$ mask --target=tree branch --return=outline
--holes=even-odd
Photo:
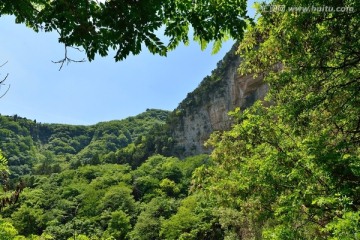
[[[84,57],[82,60],[75,60],[68,57],[68,53],[67,50],[68,46],[64,45],[65,50],[65,54],[63,59],[56,61],[51,61],[56,64],[60,64],[59,72],[61,70],[65,62],[66,62],[67,65],[72,62],[81,63],[79,62],[84,62],[86,61]],[[73,48],[81,52],[81,50],[80,49],[76,47],[71,47]]]
[[[1,86],[6,84],[4,84],[4,83],[8,77],[10,75],[7,73],[4,79],[0,80],[0,88],[1,90]],[[10,85],[9,85],[4,94],[0,95],[0,98],[4,97],[6,95],[10,88]],[[7,64],[7,61],[1,65],[0,64],[0,68]]]

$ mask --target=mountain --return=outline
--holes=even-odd
[[[138,141],[150,131],[154,126],[164,124],[169,114],[168,111],[149,109],[147,111],[136,116],[127,118],[123,120],[116,120],[107,122],[103,122],[90,126],[80,126],[61,124],[43,124],[17,116],[0,116],[0,147],[8,161],[13,178],[35,172],[44,173],[58,172],[65,168],[78,166],[86,164],[94,164],[101,157],[105,155],[116,151]]]
[[[91,126],[78,126],[62,124],[43,124],[17,116],[0,116],[0,147],[8,160],[13,178],[34,172],[43,173],[59,172],[63,169],[80,167],[81,165],[106,163],[129,164],[135,168],[152,155],[157,154],[168,156],[176,156],[181,158],[204,153],[209,153],[210,149],[204,148],[204,143],[213,131],[223,131],[229,129],[232,122],[227,113],[238,107],[243,109],[253,104],[255,100],[263,98],[268,89],[267,85],[263,83],[261,77],[242,76],[236,71],[242,59],[235,52],[238,46],[236,43],[232,48],[218,64],[216,69],[200,83],[198,87],[185,98],[174,111],[170,112],[161,110],[151,109],[134,117],[106,122],[102,122]]]
[[[75,126],[59,124],[42,124],[16,116],[0,116],[0,173],[1,177],[0,200],[0,239],[108,240],[113,239],[143,240],[148,239],[192,239],[196,240],[217,239],[359,239],[360,219],[360,105],[359,38],[356,31],[359,27],[358,9],[353,3],[351,12],[331,11],[331,18],[324,18],[324,12],[297,14],[283,12],[261,13],[256,24],[248,29],[239,48],[245,58],[244,62],[234,54],[236,46],[230,51],[213,72],[171,113],[159,110],[149,110],[137,116],[119,121],[112,121],[89,126]],[[259,78],[238,75],[236,69],[240,62],[243,72],[254,72],[265,77],[270,88]],[[208,151],[202,144],[213,130],[207,144],[213,146],[211,154],[187,156]],[[246,110],[240,113],[238,109],[229,117],[226,112],[238,107]],[[254,101],[263,97],[268,90],[267,103]],[[9,160],[11,173],[9,178],[4,156]]]
[[[237,43],[232,48],[218,64],[216,69],[212,71],[211,75],[204,78],[200,85],[182,101],[172,114],[172,120],[170,123],[170,131],[174,141],[174,154],[181,156],[188,156],[203,153],[209,153],[211,150],[204,147],[204,143],[208,138],[212,132],[227,130],[230,128],[232,122],[228,114],[228,112],[233,110],[238,107],[244,109],[250,106],[258,99],[263,99],[268,89],[268,85],[262,82],[261,76],[255,78],[251,75],[242,76],[237,71],[242,58],[236,53]]]
[[[268,90],[268,85],[262,81],[262,76],[254,78],[253,75],[240,75],[237,70],[241,61],[240,56],[235,52],[239,44],[235,44],[232,48],[217,65],[216,69],[212,71],[211,75],[205,77],[196,89],[188,95],[178,106],[175,110],[170,113],[164,125],[153,128],[145,138],[138,142],[137,146],[143,149],[145,145],[148,154],[143,155],[147,157],[155,153],[167,156],[176,156],[182,158],[199,154],[208,154],[211,150],[204,147],[204,143],[213,131],[224,131],[230,129],[232,121],[228,114],[229,111],[233,111],[237,108],[244,109],[250,106],[258,99],[263,99]],[[118,155],[124,155],[125,151],[120,151]],[[140,161],[136,158],[131,161]]]

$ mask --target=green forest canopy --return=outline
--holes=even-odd
[[[141,136],[124,148],[117,149],[113,156],[101,152],[86,162],[80,156],[80,164],[70,164],[63,153],[56,153],[51,148],[39,158],[34,154],[34,165],[28,171],[38,170],[34,174],[21,176],[28,184],[18,202],[3,209],[0,225],[0,234],[8,239],[26,239],[19,234],[31,239],[66,239],[285,239],[358,239],[360,235],[360,39],[359,0],[342,1],[311,1],[314,6],[330,5],[334,7],[350,6],[355,10],[351,12],[263,12],[255,25],[247,29],[238,51],[244,59],[240,66],[240,71],[245,74],[263,75],[270,88],[266,99],[243,111],[236,110],[232,114],[235,122],[229,131],[214,133],[208,142],[214,149],[210,157],[203,155],[180,160],[175,157],[157,155],[158,145],[148,145],[149,134]],[[32,139],[22,135],[26,130],[17,127],[13,120],[8,122],[8,131],[2,130],[2,136],[16,130],[20,132],[19,138],[23,144],[17,147],[26,156],[23,151]],[[153,142],[171,142],[155,123],[156,132],[151,132]],[[302,0],[285,1],[277,0],[271,4],[289,6],[306,6],[307,2]],[[40,163],[63,164],[44,173]],[[137,155],[139,151],[144,153],[150,148],[153,156]],[[121,156],[128,156],[125,162],[111,162]],[[57,140],[63,137],[57,134],[54,146],[62,146]],[[8,147],[3,154],[11,158]],[[94,134],[96,140],[100,141],[103,136]],[[141,159],[137,164],[130,166],[135,159]],[[161,138],[155,138],[156,133],[164,134]]]

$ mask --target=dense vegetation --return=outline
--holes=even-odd
[[[36,31],[43,30],[47,32],[54,31],[59,32],[59,42],[68,47],[79,47],[85,50],[88,59],[93,60],[96,55],[107,56],[109,51],[113,50],[117,51],[114,57],[116,61],[122,60],[130,54],[138,55],[144,46],[152,53],[166,56],[167,52],[177,47],[181,43],[189,44],[189,32],[192,27],[194,39],[200,43],[203,49],[209,41],[215,41],[214,48],[215,52],[221,47],[221,43],[229,37],[238,38],[242,36],[247,24],[244,19],[248,19],[246,12],[246,0],[223,0],[211,1],[207,0],[195,1],[170,0],[166,1],[156,0],[123,0],[119,1],[71,0],[32,0],[10,1],[0,1],[0,16],[8,14],[16,16],[16,22],[25,24]],[[65,58],[60,63],[71,61],[65,50]],[[166,43],[162,40],[164,35],[168,38]]]
[[[237,110],[231,113],[235,122],[229,131],[213,133],[208,142],[214,149],[210,157],[206,155],[195,156],[180,160],[170,156],[172,140],[164,120],[172,122],[175,115],[157,110],[150,110],[136,117],[120,121],[98,124],[90,127],[40,124],[17,117],[1,117],[0,146],[6,159],[0,154],[0,170],[6,175],[7,158],[12,176],[2,195],[3,200],[12,194],[10,188],[22,180],[27,184],[18,200],[4,206],[0,223],[0,239],[358,239],[360,235],[360,38],[359,1],[328,1],[334,7],[352,6],[353,11],[314,12],[262,12],[255,26],[249,28],[239,46],[238,52],[243,58],[239,71],[245,74],[263,75],[270,88],[266,101],[258,102],[244,111]],[[305,2],[301,0],[288,1],[274,0],[273,5],[304,6]],[[313,1],[314,5],[323,6],[323,1]]]
[[[161,220],[167,218],[176,212],[181,199],[185,197],[190,184],[190,175],[195,168],[208,162],[208,156],[193,157],[182,161],[176,158],[156,155],[147,160],[135,170],[131,170],[131,166],[116,164],[86,165],[73,169],[64,170],[59,173],[48,175],[34,175],[24,178],[28,186],[21,194],[21,200],[2,211],[3,223],[0,227],[0,231],[10,234],[17,231],[24,236],[41,235],[45,238],[54,239],[60,239],[78,238],[88,236],[92,238],[111,239],[144,239],[144,236],[158,236],[162,227]],[[11,220],[12,225],[3,220]]]
[[[322,12],[266,12],[259,19],[256,26],[249,29],[239,48],[239,53],[245,58],[239,69],[244,73],[262,74],[271,87],[265,103],[258,103],[241,113],[236,111],[233,115],[238,121],[229,132],[213,134],[209,142],[215,149],[212,154],[215,166],[201,168],[195,173],[198,191],[207,193],[209,202],[214,202],[221,226],[227,231],[226,235],[235,239],[357,239],[360,235],[360,93],[360,35],[359,1],[332,1],[324,3],[335,7],[352,6],[354,11],[326,13]],[[281,1],[273,1],[274,5],[297,6],[304,6],[304,1]],[[313,5],[321,5],[322,1],[316,1]]]
[[[128,153],[129,157],[133,158],[128,161],[134,166],[135,162],[130,160],[135,159],[142,161],[146,159],[147,153],[152,151],[144,148],[140,152],[141,145],[150,131],[155,127],[163,125],[169,113],[161,110],[147,110],[147,111],[135,117],[130,117],[124,120],[105,122],[90,126],[77,126],[58,124],[43,124],[16,116],[0,116],[0,136],[1,138],[0,147],[8,161],[11,172],[13,178],[33,173],[38,174],[49,174],[55,172],[60,172],[62,169],[73,168],[89,164],[93,165],[107,162],[112,163],[127,163],[119,158],[116,153],[124,148]]]

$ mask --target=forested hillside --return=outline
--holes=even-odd
[[[274,239],[330,239],[360,239],[360,20],[359,16],[360,2],[352,0],[327,2],[335,9],[347,6],[347,11],[307,11],[298,12],[290,11],[291,6],[305,6],[308,2],[300,0],[290,1],[276,0],[271,3],[284,7],[284,11],[263,11],[272,6],[264,4],[256,5],[260,15],[255,25],[249,26],[237,50],[242,58],[238,74],[254,79],[261,76],[270,89],[264,100],[259,100],[246,109],[236,109],[230,113],[232,124],[230,130],[213,132],[205,144],[213,149],[211,154],[192,156],[181,160],[173,156],[175,143],[171,127],[183,113],[176,111],[170,114],[160,110],[149,110],[135,117],[89,126],[73,126],[57,124],[41,124],[15,116],[0,118],[0,164],[3,180],[1,198],[0,239],[102,239],[171,239],[196,240]],[[323,6],[323,1],[312,1],[315,6]],[[10,179],[8,175],[7,160],[10,170]],[[190,96],[193,101],[201,98]],[[207,96],[212,93],[198,93]]]
[[[86,165],[73,169],[64,170],[59,173],[26,176],[22,177],[27,186],[22,193],[19,201],[2,210],[3,220],[0,220],[0,233],[15,236],[15,229],[22,235],[27,236],[31,239],[30,235],[41,235],[45,239],[85,239],[85,235],[93,239],[150,239],[157,238],[161,231],[162,221],[175,213],[181,199],[187,196],[191,175],[195,168],[208,163],[208,155],[189,158],[182,161],[173,157],[166,158],[158,155],[150,158],[134,171],[129,165],[111,164],[105,163],[97,165]],[[12,225],[4,221],[10,221]]]
[[[123,163],[136,164],[129,161],[125,162],[124,158],[118,157],[116,153],[122,149],[126,148],[128,155],[139,161],[145,160],[148,151],[144,149],[141,151],[135,151],[140,148],[139,144],[143,141],[151,130],[164,124],[170,112],[150,109],[145,112],[134,117],[130,117],[123,120],[119,120],[99,123],[92,126],[78,126],[59,124],[43,124],[17,116],[0,116],[0,135],[1,139],[0,146],[4,155],[8,160],[11,173],[11,178],[16,178],[28,174],[50,174],[55,172],[59,172],[63,169],[74,168],[87,164],[94,165],[102,163]],[[136,152],[137,156],[133,156]]]

